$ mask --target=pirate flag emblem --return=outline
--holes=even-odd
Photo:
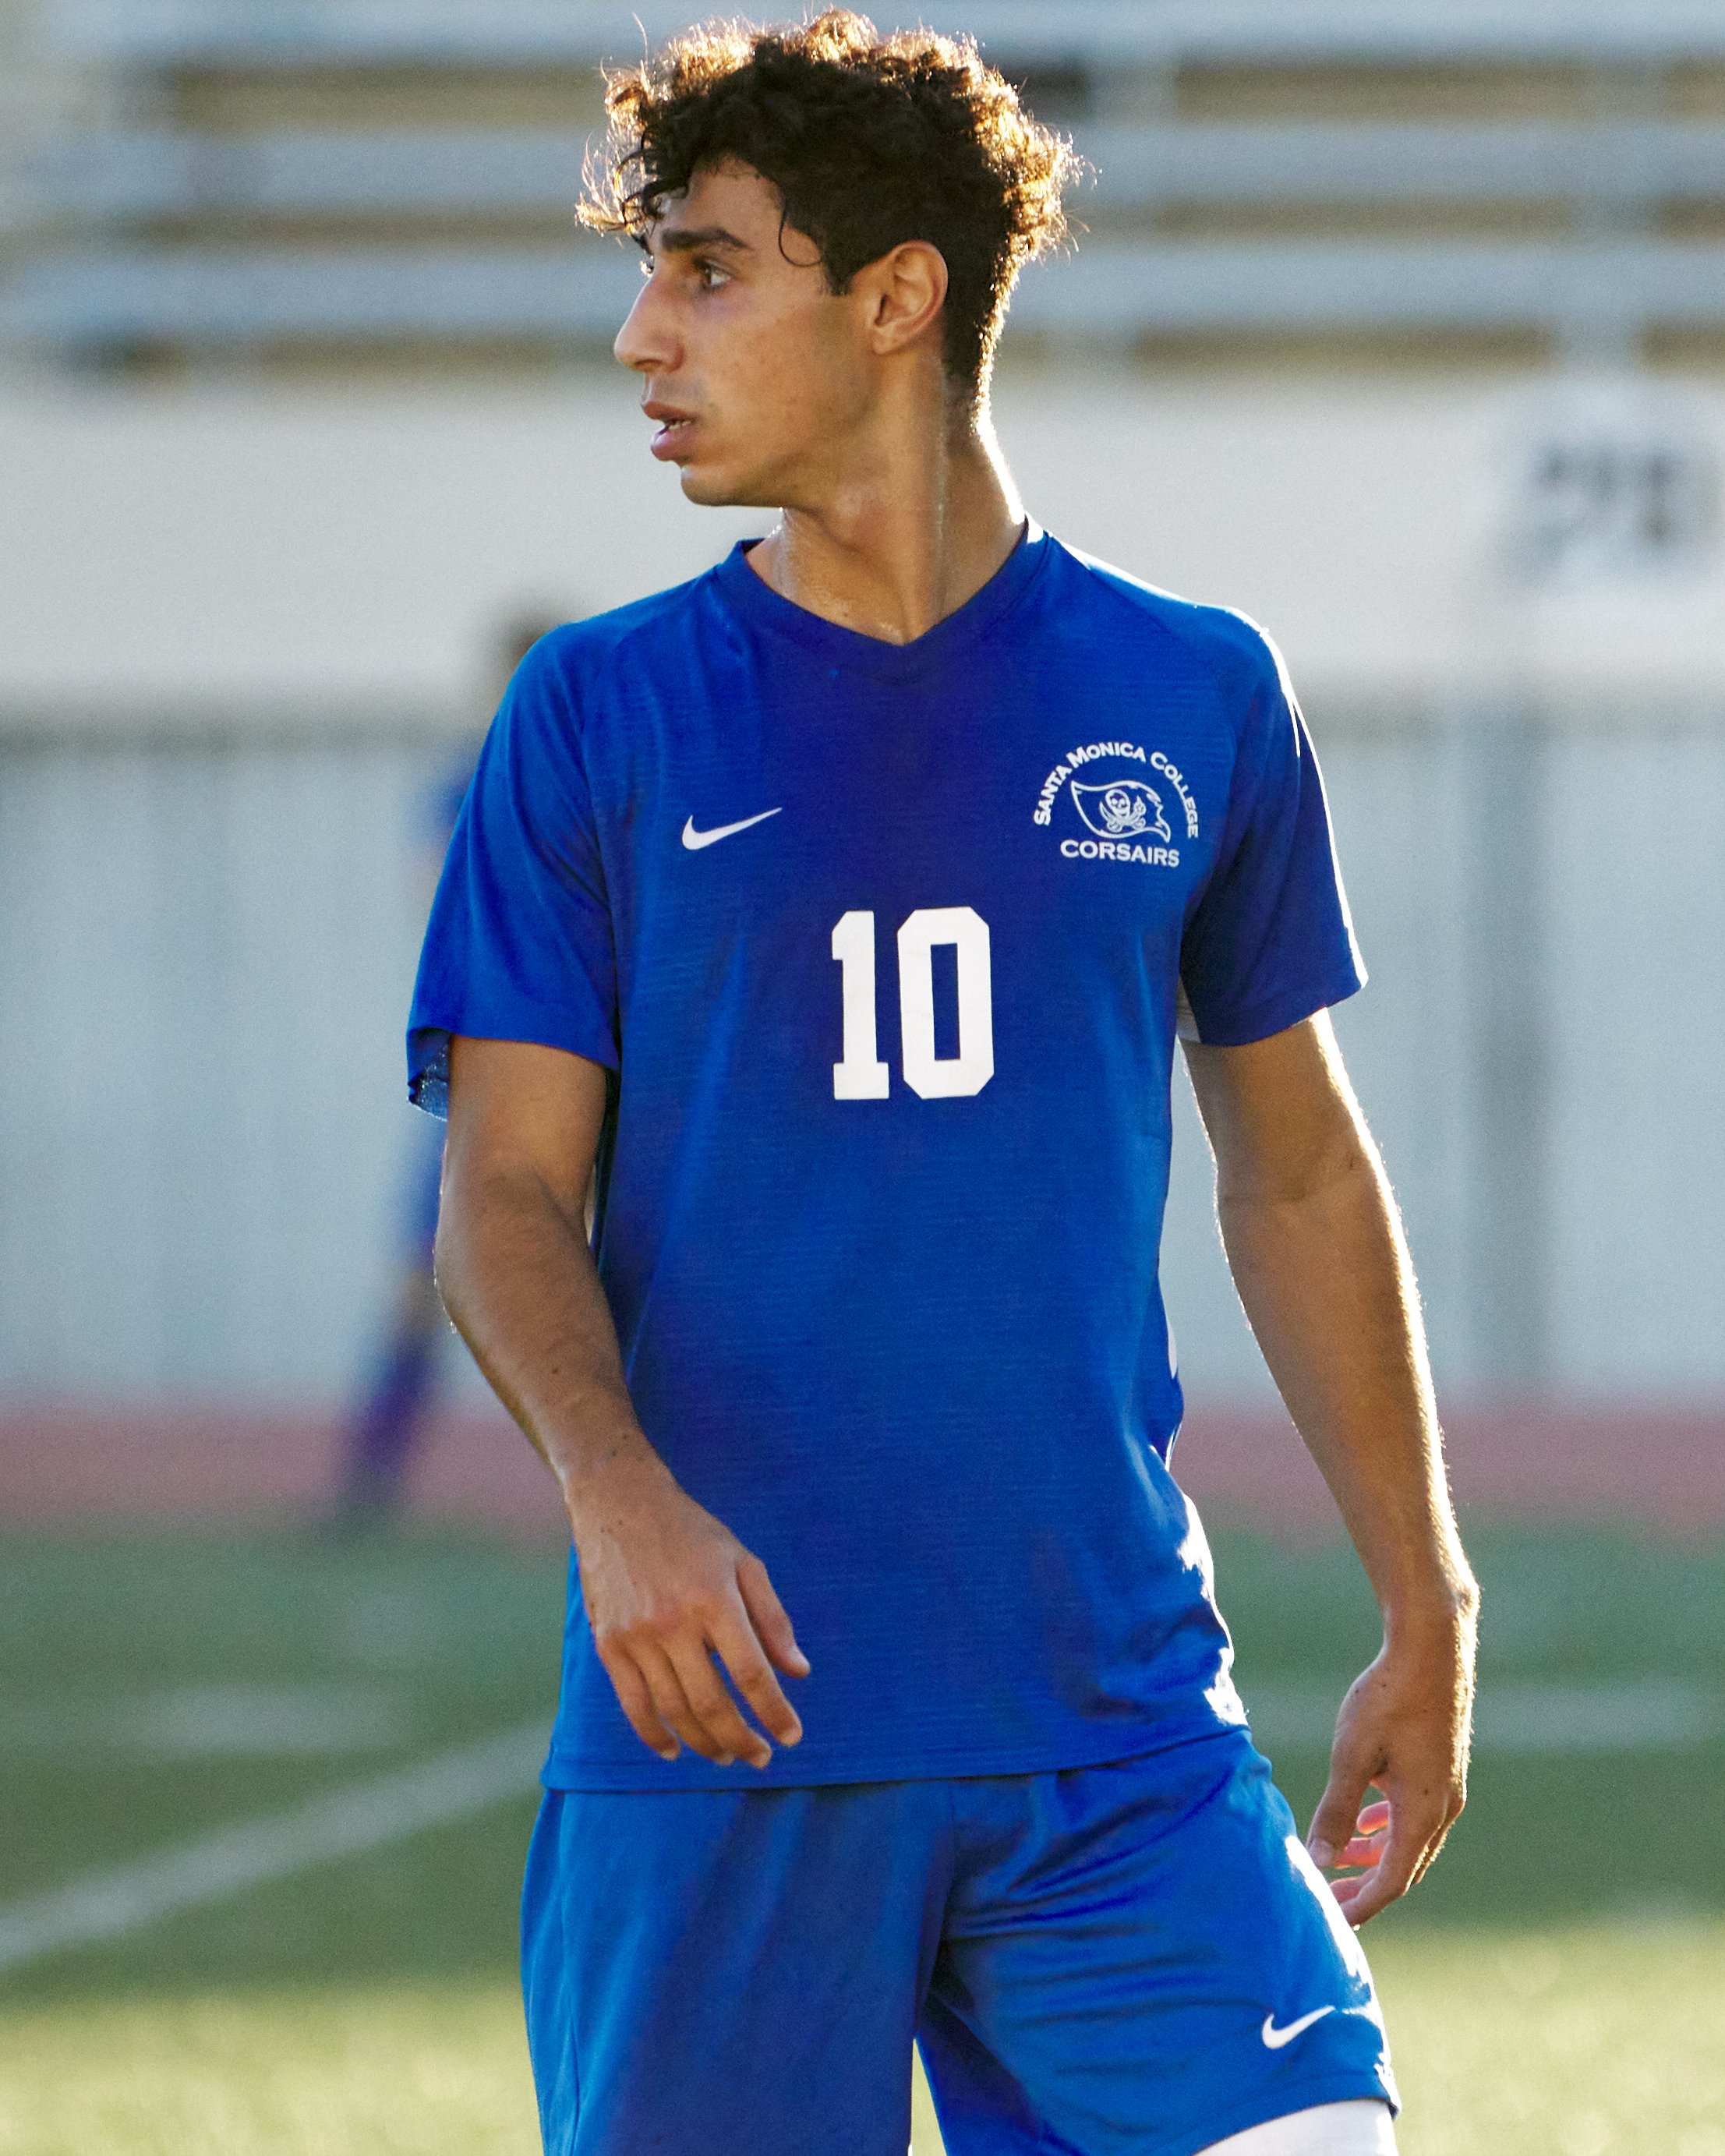
[[[1074,802],[1085,824],[1100,837],[1116,840],[1153,837],[1166,842],[1173,834],[1163,814],[1161,798],[1155,789],[1140,779],[1121,779],[1099,784],[1081,784],[1075,779],[1070,783]]]

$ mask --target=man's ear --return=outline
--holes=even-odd
[[[875,350],[883,357],[911,348],[937,328],[950,285],[947,267],[939,249],[927,241],[906,241],[857,273],[854,286],[866,300],[868,334]]]

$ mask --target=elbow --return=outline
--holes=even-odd
[[[451,1158],[453,1148],[446,1149],[432,1250],[433,1277],[446,1312],[459,1328],[465,1285],[471,1276],[470,1259],[485,1205],[485,1178],[475,1176],[471,1163],[459,1163]]]
[[[437,1224],[432,1246],[432,1270],[434,1286],[446,1312],[459,1327],[459,1284],[462,1270],[459,1259],[460,1237],[449,1204],[447,1184],[440,1194]]]
[[[1357,1128],[1351,1126],[1333,1134],[1327,1142],[1295,1158],[1284,1158],[1273,1163],[1218,1163],[1217,1209],[1224,1219],[1267,1214],[1316,1204],[1328,1206],[1361,1196],[1375,1201],[1382,1186],[1382,1170],[1373,1147]]]
[[[552,1188],[536,1165],[475,1153],[459,1153],[452,1144],[446,1152],[433,1249],[434,1276],[446,1310],[461,1330],[464,1306],[474,1301],[480,1277],[512,1265],[524,1251],[542,1256],[549,1239],[561,1247],[565,1238],[586,1244],[580,1202]]]

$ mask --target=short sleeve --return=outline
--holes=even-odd
[[[1233,1046],[1268,1037],[1356,993],[1365,979],[1336,860],[1325,793],[1315,754],[1278,653],[1266,639],[1260,639],[1223,835],[1214,869],[1186,928],[1181,951],[1181,1036],[1204,1043]]]
[[[408,1038],[409,1099],[434,1115],[446,1114],[450,1036],[523,1040],[567,1050],[614,1069],[619,1065],[614,937],[591,798],[581,762],[576,711],[558,659],[557,633],[534,646],[516,673],[485,742],[455,825],[432,908],[417,977]]]

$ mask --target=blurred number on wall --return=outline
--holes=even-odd
[[[1665,578],[1703,572],[1712,562],[1720,536],[1720,454],[1704,420],[1681,399],[1641,385],[1600,385],[1572,392],[1537,410],[1516,466],[1516,493],[1511,516],[1511,551],[1520,576],[1534,584],[1572,586]]]

